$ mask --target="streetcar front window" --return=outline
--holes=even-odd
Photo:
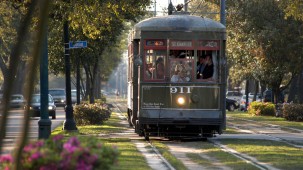
[[[164,80],[165,72],[165,61],[166,51],[164,50],[154,50],[150,49],[145,51],[145,66],[144,64],[145,75],[144,73],[145,80],[154,80],[158,81],[160,80]]]
[[[181,58],[184,59],[193,59],[194,57],[194,50],[170,50],[169,57],[171,59]]]
[[[171,59],[170,62],[170,81],[174,83],[181,82],[188,82],[192,81],[193,75],[193,70],[194,66],[193,61],[195,60],[189,59],[183,59],[177,58],[175,59]]]

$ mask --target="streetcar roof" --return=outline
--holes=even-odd
[[[225,32],[225,26],[222,24],[218,22],[208,18],[203,18],[199,16],[187,15],[167,15],[169,16],[164,16],[149,18],[142,21],[135,25],[135,31],[188,31],[202,31],[221,32]]]

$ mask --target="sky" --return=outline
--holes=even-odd
[[[168,4],[170,0],[153,0],[156,1],[156,7],[157,15],[163,15],[162,12],[163,10],[161,9],[169,7],[168,6]],[[184,0],[171,0],[171,1],[174,6],[178,6],[177,5],[182,3],[183,4],[184,4]],[[154,10],[154,4],[152,4],[152,6],[151,10]]]

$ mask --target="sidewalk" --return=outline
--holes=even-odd
[[[2,151],[0,154],[7,154],[12,152],[15,147],[17,141],[20,137],[21,136],[20,131],[12,131],[12,128],[17,128],[11,126],[15,126],[18,124],[13,124],[15,125],[7,125],[7,129],[6,136],[3,142],[3,148],[0,150]],[[28,139],[29,141],[38,139],[38,128],[39,130],[38,123],[39,118],[35,118],[31,120],[31,127],[29,132],[28,133]],[[51,119],[52,123],[51,127],[51,131],[52,131],[59,126],[62,125],[65,119],[65,115],[61,115],[56,117],[58,118],[54,120]],[[19,128],[21,128],[20,126]]]

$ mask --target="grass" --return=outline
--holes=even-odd
[[[136,146],[132,143],[130,139],[120,138],[103,138],[99,136],[98,139],[102,143],[106,145],[112,146],[116,146],[119,150],[120,154],[118,158],[118,165],[113,167],[112,170],[149,170],[151,169],[148,165],[147,161],[146,161],[144,156],[137,150]],[[52,131],[52,135],[62,134],[67,137],[72,136],[81,136],[81,138],[85,138],[90,139],[87,135],[94,136],[98,136],[98,134],[104,134],[119,133],[127,129],[127,128],[120,124],[119,125],[120,118],[114,112],[109,120],[105,121],[103,125],[77,126],[79,132],[70,132],[62,131],[62,126],[58,127]]]
[[[279,169],[291,170],[294,169],[302,169],[303,165],[303,149],[293,147],[284,143],[275,141],[263,140],[251,140],[231,139],[225,139],[227,140],[222,140],[221,143],[226,145],[231,148],[236,150],[239,152],[244,153],[251,156],[256,158],[259,161],[270,164]]]
[[[293,147],[282,142],[271,141],[267,140],[252,140],[230,139],[221,140],[221,143],[226,145],[231,148],[241,153],[245,153],[246,154],[256,158],[259,161],[274,166],[275,168],[288,170],[297,169],[302,169],[303,165],[303,149]],[[190,153],[186,155],[193,161],[203,166],[207,169],[217,169],[214,163],[214,160],[218,160],[218,162],[235,170],[240,170],[245,169],[250,170],[259,169],[252,165],[243,161],[228,153],[223,151],[219,148],[210,143],[203,142],[201,143],[197,143],[195,147],[200,148],[196,153]]]
[[[229,139],[225,139],[220,142],[231,148],[254,157],[260,161],[271,164],[275,167],[281,169],[301,169],[303,166],[303,154],[302,149],[295,148],[286,144],[272,141],[252,140]],[[195,147],[198,148],[199,153],[188,153],[187,156],[193,161],[209,169],[218,169],[221,164],[235,170],[239,170],[244,169],[253,170],[257,168],[224,151],[210,143],[204,142],[197,142]],[[151,169],[142,154],[137,149],[134,143],[130,139],[120,138],[108,138],[99,136],[98,139],[102,143],[108,145],[117,147],[121,154],[118,159],[120,163],[112,169],[118,170],[122,169],[133,170],[131,169],[147,170]],[[120,119],[117,114],[113,113],[110,119],[102,125],[78,126],[79,131],[70,133],[70,132],[61,131],[62,127],[59,127],[52,132],[52,135],[58,134],[62,134],[66,136],[78,135],[84,137],[88,137],[85,135],[91,135],[98,136],[98,134],[104,134],[119,133],[127,129],[127,128],[120,124]],[[228,112],[228,116],[235,118],[242,118],[273,124],[290,127],[290,125],[290,124],[297,123],[299,124],[291,126],[295,128],[301,124],[300,122],[287,122],[282,118],[271,117],[267,116],[251,116],[246,113],[240,112]],[[177,170],[183,170],[187,169],[182,162],[172,155],[165,143],[152,140],[152,142],[166,160]],[[234,128],[228,128],[224,133],[234,134],[238,133]],[[216,165],[213,160],[216,160],[221,163],[220,165]],[[202,155],[208,155],[206,157]]]
[[[151,169],[148,165],[146,161],[144,156],[138,151],[136,147],[130,140],[131,139],[121,139],[117,138],[113,139],[104,139],[104,137],[101,141],[106,144],[114,146],[117,146],[120,152],[120,155],[118,159],[118,166],[113,167],[113,170],[149,170]]]
[[[246,112],[234,111],[236,112],[227,112],[227,116],[232,117],[230,118],[247,119],[252,120],[260,122],[265,123],[282,126],[288,128],[294,128],[298,129],[303,130],[303,122],[300,122],[288,121],[283,118],[270,116],[252,116],[250,115]]]
[[[119,122],[120,122],[120,119],[117,114],[113,112],[110,119],[106,121],[101,125],[93,125],[77,126],[78,130],[78,132],[68,132],[62,131],[62,126],[57,127],[57,128],[52,131],[52,135],[62,134],[65,135],[78,135],[76,134],[83,135],[94,135],[103,134],[120,133],[127,129],[127,128],[122,126]]]
[[[227,127],[226,130],[223,131],[223,134],[243,134],[243,132],[240,132],[236,129],[231,127]]]
[[[203,166],[207,169],[220,169],[219,167],[223,165],[228,167],[234,170],[244,170],[242,169],[248,170],[252,170],[259,169],[254,166],[248,163],[247,163],[240,159],[228,153],[223,151],[219,148],[211,143],[205,142],[200,142],[195,144],[195,147],[199,148],[196,153],[190,153],[186,155],[194,162]],[[193,145],[192,142],[191,145]]]
[[[174,156],[173,156],[169,150],[169,149],[166,145],[161,142],[157,141],[152,141],[153,144],[165,159],[177,170],[187,170],[187,169],[181,161],[179,160]]]

